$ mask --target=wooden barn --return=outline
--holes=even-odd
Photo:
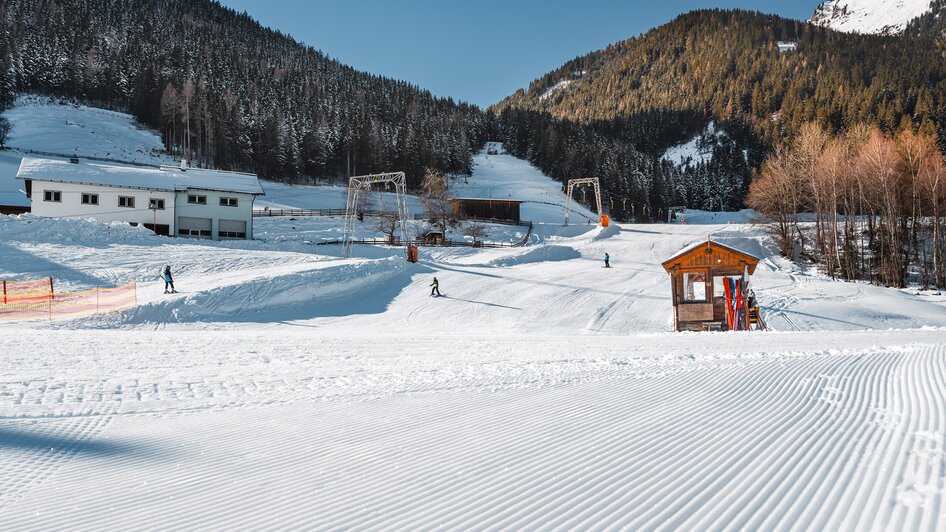
[[[520,207],[521,201],[508,199],[474,198],[454,198],[450,200],[453,211],[457,217],[464,218],[470,218],[491,219],[509,221],[518,223],[521,221],[520,212]]]
[[[17,215],[27,213],[29,213],[31,209],[29,206],[11,205],[0,205],[0,214],[9,215]]]
[[[754,271],[760,259],[752,255],[722,244],[709,240],[703,243],[686,248],[661,264],[671,277],[671,288],[674,311],[674,331],[728,330],[726,300],[726,288],[727,278],[737,278],[741,280],[746,271],[750,276]],[[745,310],[748,315],[748,303],[743,303],[747,306]]]

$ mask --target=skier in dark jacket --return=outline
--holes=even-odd
[[[174,287],[172,274],[170,265],[166,265],[161,276],[165,282],[165,294],[170,293],[176,293],[176,291]],[[170,292],[169,292],[168,288],[170,287]]]
[[[439,282],[435,276],[431,285],[430,285],[432,288],[430,296],[434,296],[436,292],[436,296],[441,296],[441,294],[439,290]]]
[[[610,254],[606,253],[604,255],[604,260],[605,268],[610,268],[609,261],[609,255]]]

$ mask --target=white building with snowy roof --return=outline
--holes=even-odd
[[[103,221],[120,221],[147,227],[162,235],[175,235],[216,240],[227,239],[251,239],[253,232],[252,217],[254,197],[265,194],[257,177],[251,174],[171,166],[131,166],[88,161],[25,157],[20,164],[16,178],[25,181],[25,190],[32,203],[31,213],[38,216],[91,218]]]

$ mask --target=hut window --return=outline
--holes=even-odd
[[[684,301],[706,301],[706,274],[701,272],[693,272],[691,273],[683,273]]]
[[[727,276],[713,276],[713,291],[714,297],[721,298],[725,296],[725,284],[727,281]]]

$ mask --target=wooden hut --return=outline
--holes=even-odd
[[[663,268],[671,275],[671,287],[674,312],[674,331],[697,330],[728,330],[725,287],[727,277],[737,277],[741,279],[746,271],[750,276],[754,271],[760,259],[752,255],[722,244],[709,240],[703,243],[684,249],[662,263]]]
[[[472,198],[451,198],[450,203],[455,215],[461,218],[472,218],[501,220],[515,222],[520,222],[520,207],[521,201],[508,199]]]
[[[16,215],[28,213],[32,210],[29,206],[11,205],[0,205],[0,214],[9,215]]]

